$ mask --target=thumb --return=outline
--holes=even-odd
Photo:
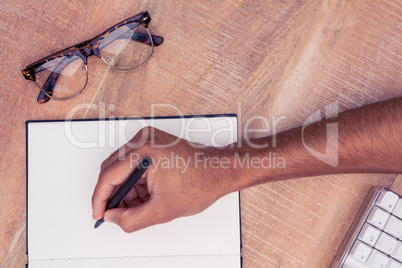
[[[155,203],[150,200],[147,202],[134,207],[126,208],[118,208],[107,210],[104,215],[104,218],[106,221],[114,223],[120,226],[125,232],[129,233],[137,231],[153,225],[166,222],[171,220],[167,220],[168,211],[166,209],[162,210]]]

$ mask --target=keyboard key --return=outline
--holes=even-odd
[[[373,247],[377,241],[379,236],[380,236],[381,231],[369,224],[365,223],[359,234],[358,239]]]
[[[401,238],[402,236],[402,220],[399,219],[394,216],[391,216],[388,221],[384,229],[384,231],[388,233],[397,238]]]
[[[400,261],[402,261],[402,242],[398,241],[396,249],[394,252],[394,254],[392,254],[392,257]]]
[[[390,214],[383,210],[377,207],[373,207],[373,208],[369,215],[367,219],[367,222],[382,230],[384,227],[390,215]]]
[[[402,264],[401,264],[398,262],[394,260],[390,259],[386,268],[402,268]]]
[[[400,198],[393,212],[394,215],[402,219],[402,199]]]
[[[361,262],[365,263],[369,256],[372,250],[372,248],[365,244],[359,241],[356,241],[350,253],[355,259]]]
[[[360,262],[355,258],[350,255],[349,254],[344,263],[341,267],[338,266],[337,268],[368,268],[368,266],[364,263]]]
[[[381,233],[377,243],[376,242],[375,248],[384,253],[390,255],[392,254],[397,246],[397,240],[389,235],[385,233]]]
[[[373,250],[367,262],[368,265],[373,268],[386,268],[387,263],[388,265],[389,258],[384,254],[376,250]]]
[[[380,207],[389,212],[392,212],[394,209],[399,199],[398,195],[390,191],[384,190],[382,192],[381,190],[380,196],[377,198],[376,205]]]

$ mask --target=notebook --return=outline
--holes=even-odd
[[[96,230],[92,217],[91,198],[100,170],[100,165],[109,155],[128,141],[141,129],[146,126],[151,126],[190,141],[215,146],[223,146],[237,141],[237,119],[235,115],[215,115],[211,116],[154,118],[132,118],[116,120],[32,121],[26,122],[27,152],[27,268],[52,268],[83,267],[87,268],[154,267],[162,268],[207,267],[232,268],[241,267],[241,246],[239,192],[232,193],[223,197],[202,213],[193,216],[180,218],[168,223],[154,226],[132,233],[126,233],[115,224],[105,223]]]

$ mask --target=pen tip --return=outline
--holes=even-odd
[[[95,226],[94,224],[94,229],[98,228],[104,221],[104,220],[102,217],[100,220],[96,221]]]

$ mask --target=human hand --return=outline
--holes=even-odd
[[[159,130],[151,128],[144,128],[128,143],[113,154],[102,163],[99,178],[92,197],[93,218],[97,220],[103,217],[106,221],[116,223],[126,232],[133,232],[156,224],[165,223],[177,218],[196,214],[204,210],[225,194],[230,193],[228,178],[235,176],[234,169],[221,169],[202,163],[197,162],[196,158],[200,157],[207,158],[225,156],[226,149],[210,147],[197,148],[187,141],[183,140]],[[147,156],[151,158],[153,163],[143,176],[125,198],[118,208],[105,211],[107,201],[120,186],[129,176],[142,158]]]

